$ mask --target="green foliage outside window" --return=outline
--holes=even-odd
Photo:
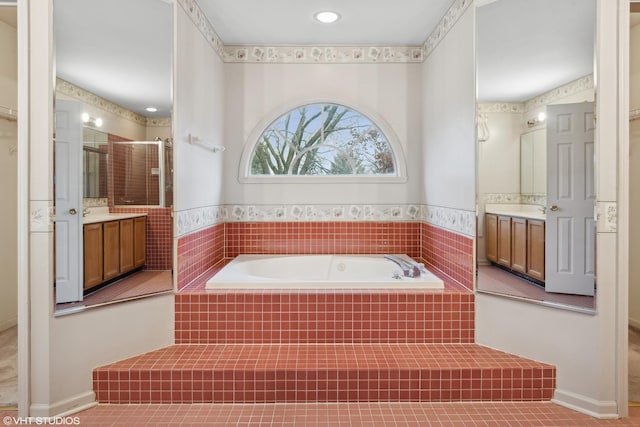
[[[344,106],[335,104],[309,104],[293,110],[274,121],[261,135],[252,154],[250,176],[271,175],[310,175],[314,176],[377,175],[397,176],[394,154],[387,139],[377,126],[364,116]]]

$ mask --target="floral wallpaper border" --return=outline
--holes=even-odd
[[[434,30],[428,37],[423,46],[425,59],[430,55],[440,42],[444,39],[446,35],[464,13],[469,6],[473,4],[473,0],[456,0],[454,4],[449,8]]]
[[[557,88],[551,90],[530,100],[525,103],[525,112],[548,105],[562,98],[587,90],[594,88],[594,79],[593,74],[591,74],[575,80]]]
[[[472,237],[475,233],[475,213],[470,211],[415,204],[375,205],[371,204],[355,205],[301,205],[232,205],[210,206],[182,211],[176,213],[176,236],[179,237],[219,223],[228,222],[276,222],[353,221],[422,221],[454,232]]]
[[[631,110],[629,115],[629,119],[630,121],[634,121],[640,119],[640,109],[635,109],[637,110]]]
[[[524,113],[524,103],[513,103],[503,102],[501,103],[477,103],[477,109],[478,113]]]
[[[116,115],[130,121],[143,126],[154,126],[159,127],[171,126],[171,118],[148,118],[111,102],[82,88],[59,78],[56,78],[56,91],[67,96],[80,100],[84,103],[101,109],[105,111]]]
[[[617,230],[617,202],[613,201],[598,201],[596,207],[597,217],[596,221],[597,227],[597,232],[610,233],[615,233]]]
[[[386,46],[382,47],[374,46],[273,46],[225,46],[222,58],[224,62],[231,63],[379,63],[422,63],[424,59],[422,46]]]
[[[481,202],[493,204],[522,204],[545,205],[547,204],[547,199],[545,194],[532,194],[510,193],[486,193],[481,196]]]
[[[46,233],[53,232],[54,227],[55,211],[52,200],[44,201],[32,200],[29,207],[30,213],[30,231],[36,233]]]
[[[178,3],[188,15],[204,37],[218,55],[222,58],[224,46],[222,40],[199,6],[195,0],[178,0]]]

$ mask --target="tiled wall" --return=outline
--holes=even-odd
[[[421,249],[421,255],[429,269],[438,271],[445,274],[468,289],[473,290],[474,274],[474,246],[472,238],[464,236],[427,224],[422,224]]]
[[[182,237],[178,238],[178,256],[177,265],[178,289],[182,289],[209,271],[213,266],[224,258],[225,224],[219,224]]]
[[[116,213],[147,213],[147,230],[146,235],[147,241],[146,250],[147,258],[146,269],[151,270],[172,270],[172,208],[137,207],[111,207],[109,212]]]
[[[152,169],[158,169],[158,146],[153,144],[111,144],[111,175],[110,180],[113,184],[112,203],[116,205],[159,205],[159,175],[152,173]]]
[[[472,343],[474,338],[474,295],[467,292],[450,290],[443,293],[423,292],[419,291],[391,292],[380,291],[375,293],[342,291],[338,293],[330,292],[257,292],[181,293],[176,295],[176,343],[244,343],[370,343],[374,342],[397,343]]]
[[[332,254],[403,253],[413,257],[420,257],[420,224],[415,222],[256,222],[226,223],[226,257],[234,257],[240,254]]]
[[[178,288],[184,288],[225,258],[232,258],[240,254],[360,254],[403,253],[415,258],[422,258],[430,269],[443,273],[468,289],[473,289],[473,239],[428,224],[415,222],[238,222],[220,224],[180,238],[178,244]]]

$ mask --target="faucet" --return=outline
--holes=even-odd
[[[397,264],[402,270],[405,277],[412,277],[410,278],[420,277],[421,273],[425,266],[416,263],[412,261],[408,261],[399,257],[400,256],[387,254],[383,257]]]

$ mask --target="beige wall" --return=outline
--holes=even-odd
[[[420,76],[421,64],[247,64],[227,63],[225,67],[225,141],[224,200],[226,204],[316,203],[321,204],[366,203],[418,203],[421,170],[420,157],[421,146],[420,125]],[[243,150],[252,148],[260,134],[270,123],[291,109],[311,102],[333,102],[346,105],[371,118],[396,145],[400,157],[406,165],[408,178],[405,183],[374,183],[363,181],[355,183],[288,183],[239,183],[238,176]]]
[[[17,155],[14,150],[17,145],[17,123],[0,118],[0,199],[5,207],[0,214],[0,270],[2,274],[0,278],[0,331],[15,325],[17,320],[17,234],[15,225],[17,221]],[[0,105],[13,108],[17,108],[17,44],[16,29],[0,20]]]
[[[176,46],[174,54],[174,112],[174,181],[175,185],[174,204],[175,211],[182,211],[190,209],[221,204],[223,162],[227,162],[226,153],[214,153],[198,146],[187,144],[187,138],[189,134],[201,139],[204,144],[222,146],[226,144],[223,137],[224,83],[223,62],[180,5],[176,2],[177,15],[175,17]]]
[[[422,189],[424,202],[428,205],[475,211],[476,156],[475,141],[475,68],[474,35],[475,8],[470,6],[425,61],[423,67],[423,143],[424,149],[422,158],[423,180]]]

